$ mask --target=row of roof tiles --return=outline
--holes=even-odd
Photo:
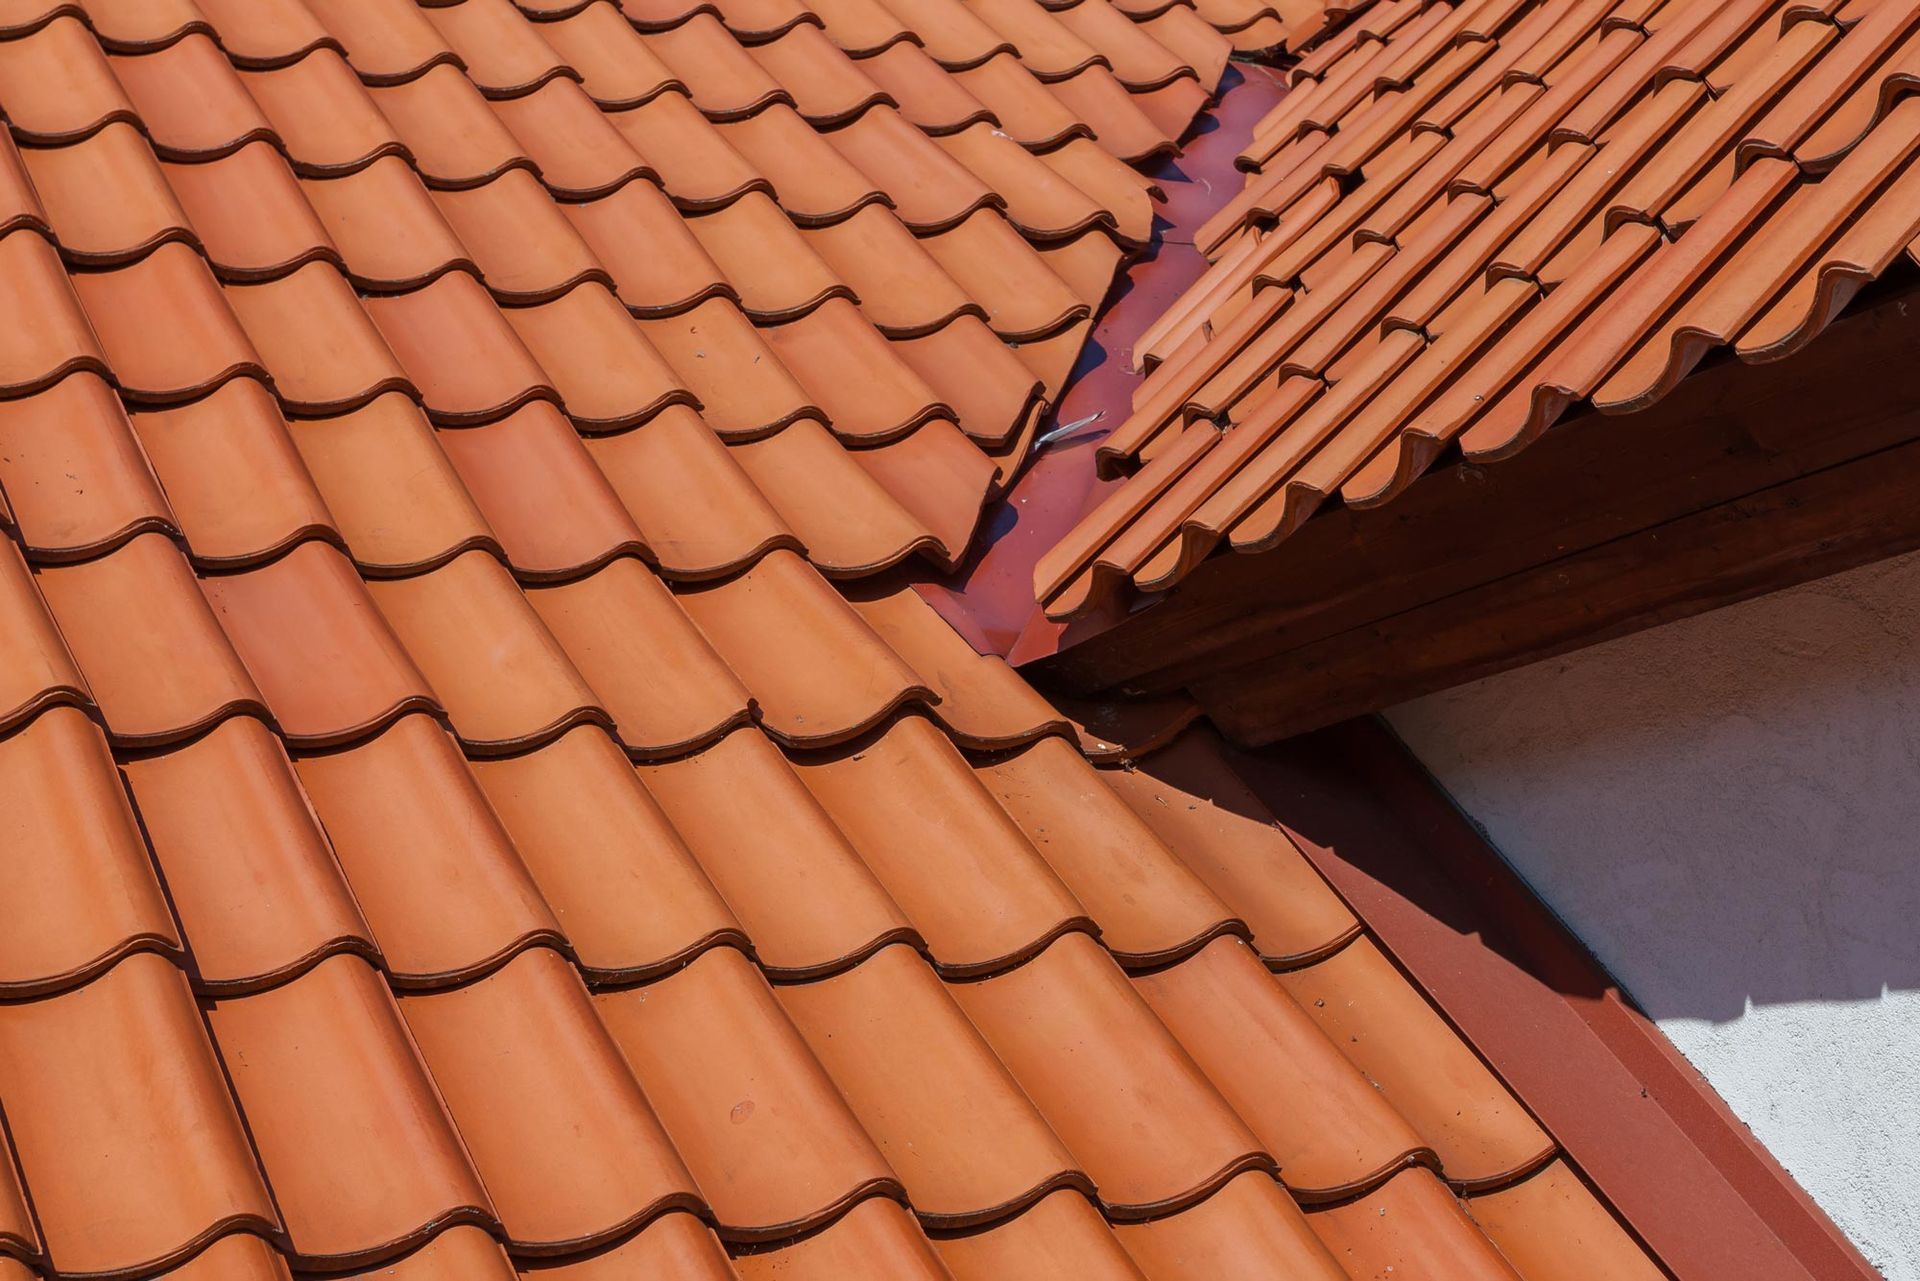
[[[1249,182],[1200,233],[1215,265],[1145,336],[1134,357],[1153,368],[1127,418],[1100,447],[1108,466],[1138,470],[1039,565],[1035,586],[1053,617],[1076,616],[1113,595],[1164,591],[1218,549],[1269,550],[1330,501],[1364,509],[1386,502],[1444,457],[1495,462],[1522,449],[1578,404],[1624,413],[1653,403],[1718,347],[1751,361],[1783,359],[1811,341],[1863,286],[1909,255],[1920,221],[1920,18],[1913,0],[1849,0],[1845,3],[1473,0],[1455,5],[1399,0],[1377,6],[1298,64],[1294,92],[1262,122],[1242,160]]]
[[[411,715],[357,750],[291,759],[261,723],[239,716],[172,753],[119,755],[131,803],[96,725],[56,707],[4,741],[0,762],[14,819],[15,897],[33,931],[12,941],[10,971],[101,923],[120,927],[103,961],[0,1003],[0,1096],[32,1213],[0,1244],[74,1274],[144,1274],[234,1229],[263,1235],[305,1266],[350,1266],[438,1240],[401,1267],[467,1277],[446,1227],[471,1221],[530,1262],[616,1243],[630,1257],[679,1234],[719,1258],[697,1214],[737,1248],[807,1233],[898,1236],[924,1251],[910,1218],[840,1214],[870,1195],[906,1201],[929,1231],[967,1232],[957,1251],[992,1252],[977,1236],[1022,1238],[1034,1204],[1071,1189],[1046,1215],[1085,1220],[1057,1248],[1121,1258],[1086,1205],[1179,1242],[1179,1210],[1209,1219],[1254,1200],[1185,1246],[1191,1264],[1232,1251],[1337,1275],[1272,1179],[1308,1202],[1364,1197],[1311,1218],[1320,1239],[1363,1260],[1439,1250],[1462,1275],[1509,1275],[1428,1172],[1487,1195],[1550,1253],[1569,1222],[1631,1254],[1596,1201],[1550,1162],[1552,1145],[1387,961],[1248,798],[1221,794],[1218,758],[1191,736],[1146,771],[1097,773],[1059,736],[967,765],[926,721],[905,717],[856,754],[784,758],[753,730],[677,764],[634,769],[593,726],[519,758],[467,762],[433,720]],[[937,960],[949,941],[1038,932],[1038,944],[976,980]],[[209,1276],[277,1275],[274,1257],[239,1239],[198,1257]],[[1277,976],[1245,942],[1252,918],[1261,947],[1306,948]],[[1188,933],[1171,954],[1122,952]],[[1153,1276],[1219,1275],[1170,1265]]]
[[[1057,392],[1120,255],[1146,235],[1145,185],[1112,159],[1164,147],[1217,75],[1224,48],[1182,7],[1125,13],[1194,71],[1136,95],[1124,81],[1142,47],[1090,6],[554,6],[305,4],[88,4],[0,10],[0,103],[19,149],[0,143],[0,308],[46,319],[0,338],[0,846],[9,920],[0,950],[0,1278],[570,1277],[1368,1277],[1382,1270],[1553,1281],[1599,1257],[1634,1279],[1653,1268],[1494,1076],[1413,989],[1198,732],[1131,771],[1091,765],[1102,744],[945,626],[899,576],[869,577],[916,551],[951,562]],[[1037,87],[1080,123],[1007,143],[1002,103]],[[957,75],[938,63],[983,22],[999,34]],[[911,104],[966,91],[996,114],[940,117]],[[1105,51],[1084,67],[1063,32]]]

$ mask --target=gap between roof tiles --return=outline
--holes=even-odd
[[[982,516],[973,548],[956,571],[939,580],[916,581],[913,588],[980,653],[1020,663],[1055,653],[1069,627],[1046,619],[1032,596],[1033,569],[1038,560],[1118,482],[1096,475],[1095,446],[1131,413],[1131,395],[1142,379],[1131,370],[1130,347],[1205,270],[1207,261],[1194,247],[1195,232],[1243,185],[1234,159],[1251,139],[1254,126],[1287,94],[1284,73],[1262,64],[1232,61],[1215,107],[1201,115],[1180,156],[1161,159],[1146,173],[1166,195],[1155,211],[1154,238],[1146,253],[1128,266],[1102,311],[1059,400],[1050,407],[1028,463],[1014,484]]]

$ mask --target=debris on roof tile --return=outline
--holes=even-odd
[[[1034,587],[1051,618],[1078,617],[1105,601],[1166,590],[1215,552],[1272,550],[1327,504],[1385,504],[1443,458],[1492,463],[1520,451],[1579,405],[1617,414],[1649,406],[1717,349],[1751,362],[1781,359],[1811,342],[1862,288],[1920,249],[1919,7],[1904,0],[1834,7],[1765,2],[1381,4],[1313,49],[1291,70],[1294,86],[1239,157],[1247,182],[1200,231],[1213,266],[1134,348],[1136,365],[1150,371],[1130,414],[1099,446],[1102,466],[1130,476],[1038,564]]]
[[[1067,378],[1115,272],[1151,235],[1153,185],[1124,163],[1174,150],[1238,49],[1305,44],[1347,23],[1384,54],[1438,22],[1400,3],[799,0],[169,0],[45,0],[0,14],[0,310],[0,410],[0,1278],[682,1278],[1359,1277],[1445,1259],[1446,1275],[1511,1275],[1574,1236],[1634,1277],[1653,1267],[1512,1096],[1389,961],[1183,708],[1061,709],[951,629],[913,586],[959,562]]]

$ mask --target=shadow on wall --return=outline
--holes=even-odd
[[[1888,992],[1920,989],[1920,556],[1916,553],[1673,624],[1416,701],[1387,714],[1404,741],[1523,875],[1655,1019],[1738,1019],[1751,1004],[1874,999]]]

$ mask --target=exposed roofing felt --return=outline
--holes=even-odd
[[[0,6],[0,516],[0,1279],[157,1276],[242,1281],[304,1273],[432,1279],[770,1278],[1559,1278],[1660,1275],[1532,1119],[1408,981],[1197,729],[1127,769],[996,659],[978,657],[915,593],[900,568],[953,560],[1057,389],[1124,250],[1149,231],[1144,184],[1117,161],[1167,148],[1220,76],[1226,43],[1191,11],[1001,0],[699,4],[221,0],[33,5]]]
[[[1809,343],[1861,288],[1909,253],[1920,218],[1920,7],[1912,0],[1577,0],[1478,0],[1453,6],[1398,0],[1377,5],[1299,62],[1294,91],[1255,131],[1246,188],[1215,215],[1199,239],[1215,264],[1134,351],[1157,365],[1134,399],[1132,414],[1100,447],[1107,466],[1136,471],[1037,566],[1036,589],[1052,617],[1071,617],[1112,596],[1166,589],[1218,549],[1269,550],[1329,501],[1365,508],[1387,502],[1444,456],[1491,462],[1520,451],[1576,405],[1618,414],[1650,405],[1717,348],[1752,362],[1779,359]]]

